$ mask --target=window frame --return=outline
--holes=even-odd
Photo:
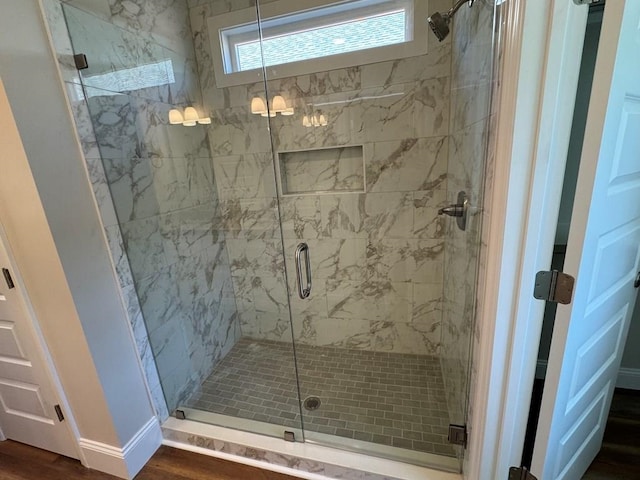
[[[373,0],[365,5],[363,1],[349,2],[330,0],[277,0],[260,7],[264,34],[269,37],[288,32],[297,32],[305,27],[308,29],[334,23],[341,23],[349,20],[349,13],[353,12],[354,17],[407,8],[405,19],[408,40],[400,43],[313,58],[266,67],[267,79],[270,80],[374,63],[426,54],[428,41],[427,4],[424,0]],[[258,40],[256,9],[248,8],[208,18],[207,23],[209,30],[215,80],[218,88],[261,82],[263,78],[262,68],[241,71],[225,72],[225,65],[230,65],[237,71],[237,60],[231,51],[234,44]],[[331,13],[327,16],[304,15],[308,12],[325,6]],[[223,31],[233,29],[237,31],[229,35]]]

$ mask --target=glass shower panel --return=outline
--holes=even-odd
[[[290,35],[291,43],[284,51],[295,51],[288,63],[286,57],[265,68],[268,96],[276,113],[270,120],[297,361],[305,440],[449,470],[460,470],[463,448],[451,445],[447,439],[449,423],[465,424],[469,346],[468,336],[443,330],[463,325],[458,330],[468,332],[475,316],[471,306],[458,314],[455,291],[466,287],[465,298],[474,299],[479,223],[477,216],[455,259],[447,255],[448,243],[458,236],[455,219],[439,216],[437,210],[455,201],[459,188],[458,171],[483,173],[485,129],[460,151],[461,122],[477,123],[488,104],[470,95],[464,98],[477,120],[465,119],[464,105],[452,101],[452,85],[461,88],[487,81],[482,70],[478,81],[458,71],[465,55],[487,55],[484,60],[469,66],[469,70],[491,64],[492,11],[487,2],[479,2],[455,23],[473,22],[475,30],[463,27],[441,44],[432,36],[426,21],[425,2],[386,2],[395,14],[403,10],[405,35],[394,44],[342,55],[339,49],[350,40],[351,23],[368,18],[362,1],[342,2],[340,16],[320,8],[306,13],[308,42],[325,46],[326,58],[312,62],[298,59],[306,44],[296,30],[300,12],[284,11],[283,2],[259,2],[263,43]],[[300,282],[306,287],[304,266],[298,280],[294,253],[299,244],[307,244],[313,281],[310,296],[302,299],[297,290]],[[466,46],[485,28],[490,42],[470,53]],[[480,205],[482,192],[464,184],[476,205]],[[464,265],[465,283],[455,285],[458,262]],[[374,30],[377,35],[393,31],[391,24]],[[489,23],[475,19],[488,13]],[[269,26],[277,14],[278,29]],[[383,9],[385,2],[367,2]],[[455,373],[452,382],[445,376]]]
[[[129,16],[125,10],[88,7],[89,3],[69,1],[63,7],[75,53],[85,53],[89,68],[79,71],[100,153],[95,169],[103,169],[117,217],[106,227],[113,250],[120,253],[117,267],[123,287],[128,290],[131,316],[139,309],[147,332],[140,332],[139,343],[148,339],[169,411],[179,417],[280,437],[288,430],[302,440],[301,422],[276,189],[267,118],[250,113],[252,97],[265,97],[264,81],[258,72],[251,84],[220,89],[214,78],[207,20],[219,13],[223,2],[198,2],[191,10],[184,1],[163,7],[161,17]],[[191,107],[195,108],[199,120],[190,123]],[[156,12],[154,0],[147,1],[148,12]],[[254,4],[253,23],[257,18]]]

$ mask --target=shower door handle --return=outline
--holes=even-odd
[[[308,245],[305,243],[301,243],[296,247],[295,258],[295,262],[297,278],[298,294],[301,299],[304,299],[310,296],[312,285],[312,278],[310,262],[309,249]],[[306,283],[303,287],[302,260],[301,258],[304,253],[304,259],[306,274]]]

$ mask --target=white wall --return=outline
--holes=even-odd
[[[123,447],[155,417],[122,301],[118,293],[117,282],[72,121],[38,1],[34,0],[0,0],[0,72],[29,165],[22,160],[16,139],[12,139],[13,152],[3,148],[10,143],[5,128],[1,128],[2,162],[0,209],[10,243],[22,272],[77,421],[82,438],[119,448]],[[1,119],[8,122],[5,104]]]

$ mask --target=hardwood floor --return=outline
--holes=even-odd
[[[640,438],[640,391],[616,389],[608,419],[602,447],[598,455],[584,476],[582,480],[595,480],[640,479],[640,446],[638,442]]]
[[[137,476],[137,480],[296,480],[293,477],[182,450],[162,446]],[[0,442],[0,480],[75,480],[80,479],[103,480],[115,480],[116,477],[85,468],[77,461],[49,452],[11,441]]]

